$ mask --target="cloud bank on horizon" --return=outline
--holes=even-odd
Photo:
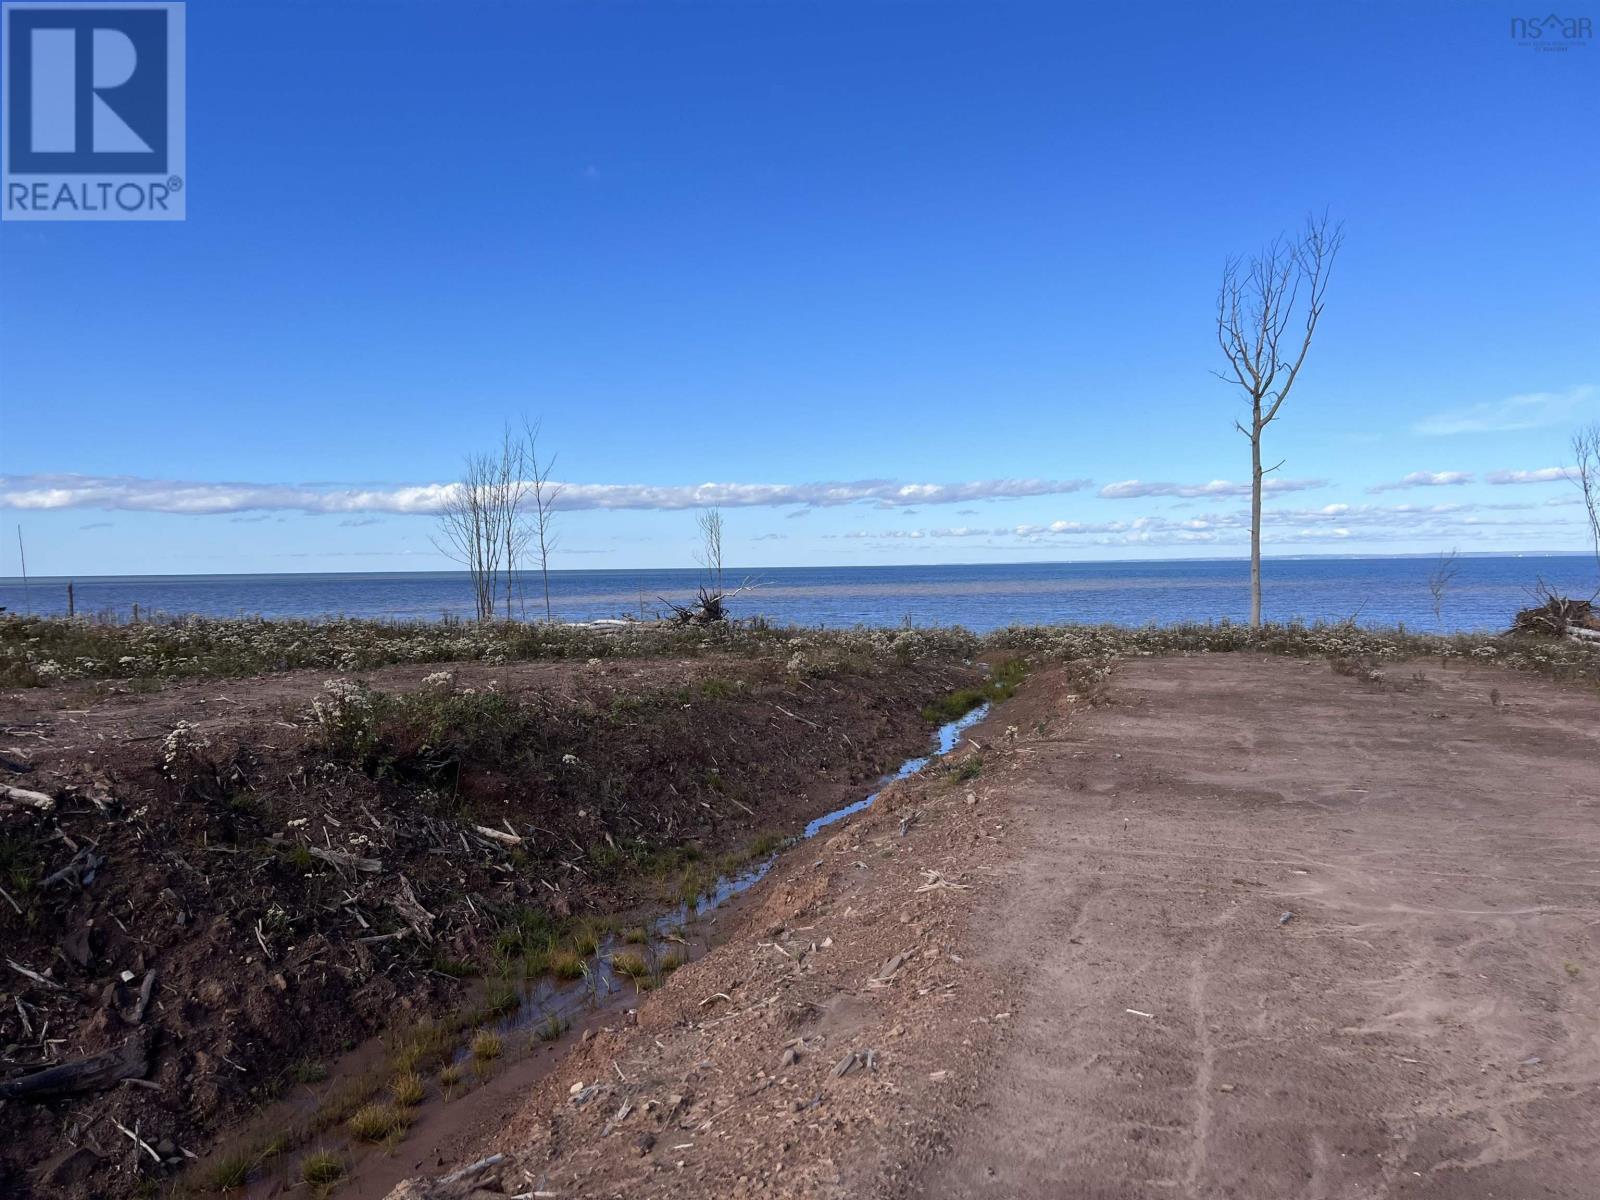
[[[329,514],[380,513],[399,515],[436,515],[460,485],[451,483],[391,486],[315,485],[177,481],[124,476],[52,474],[0,476],[0,507],[34,511],[77,508],[193,515],[229,514],[256,511],[288,511]],[[834,507],[868,502],[888,509],[910,504],[942,504],[1054,496],[1080,491],[1093,485],[1091,480],[1000,479],[949,483],[905,483],[888,480],[792,484],[710,483],[682,486],[665,485],[560,483],[555,507],[566,510],[647,510],[676,511],[708,507]]]

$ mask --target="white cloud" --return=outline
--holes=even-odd
[[[1333,503],[1311,508],[1268,509],[1263,515],[1264,541],[1276,545],[1352,540],[1449,544],[1563,535],[1566,530],[1581,538],[1581,526],[1575,522],[1552,522],[1547,504],[1507,505],[1445,504],[1366,505]],[[1249,510],[1242,508],[1183,517],[1148,516],[1126,521],[1092,522],[1060,520],[1044,524],[1026,524],[991,529],[967,527],[853,531],[843,537],[868,542],[928,542],[949,538],[979,539],[990,545],[1015,549],[1083,545],[1107,546],[1213,544],[1244,546],[1249,534]],[[1513,509],[1529,511],[1525,517],[1508,517],[1496,515]]]
[[[170,481],[124,476],[30,475],[0,477],[0,507],[36,510],[78,508],[192,514],[235,513],[268,510],[347,514],[352,513],[436,514],[457,485],[450,483],[381,487]],[[1088,480],[1003,479],[953,483],[904,483],[888,480],[784,484],[708,483],[689,486],[563,483],[556,507],[568,510],[605,509],[683,510],[715,505],[729,508],[797,505],[825,507],[871,502],[890,507],[907,503],[938,504],[1066,494],[1091,486]]]
[[[1188,484],[1127,480],[1102,487],[1099,492],[1100,497],[1119,499],[1170,496],[1190,498],[1204,497],[1248,496],[1251,491],[1250,484],[1218,480],[1202,484]],[[1288,479],[1268,478],[1263,481],[1263,491],[1269,494],[1308,490],[1327,486],[1328,481],[1320,479]]]
[[[1366,489],[1369,494],[1419,487],[1463,485],[1473,482],[1474,476],[1472,472],[1452,471],[1435,472],[1418,471],[1407,474],[1399,480],[1377,484]]]
[[[1567,470],[1559,466],[1528,470],[1499,470],[1485,474],[1485,482],[1496,485],[1525,484],[1561,481],[1565,481],[1571,478]]]
[[[1468,433],[1509,432],[1549,427],[1567,423],[1600,392],[1594,385],[1580,385],[1561,392],[1538,392],[1515,395],[1496,401],[1482,402],[1459,409],[1438,413],[1417,422],[1412,428],[1415,433],[1434,436]]]

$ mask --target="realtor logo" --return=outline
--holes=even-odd
[[[4,83],[0,90],[0,216],[7,220],[183,220],[185,213],[184,3],[5,3],[0,21]]]

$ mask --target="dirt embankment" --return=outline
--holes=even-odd
[[[0,972],[0,1195],[114,1196],[169,1184],[229,1126],[373,1031],[461,1004],[475,976],[544,969],[545,944],[569,936],[583,917],[693,894],[766,832],[793,833],[926,743],[922,705],[978,677],[960,664],[838,670],[796,678],[767,663],[713,655],[691,660],[410,668],[368,672],[363,688],[323,689],[324,672],[186,685],[150,695],[91,700],[86,693],[42,688],[0,697],[0,782],[51,797],[53,808],[0,799]],[[33,1073],[109,1051],[122,1057],[86,1090],[61,1095],[60,1080]]]
[[[475,1153],[493,1158],[403,1186],[395,1200],[509,1196],[1020,1197],[1424,1197],[1591,1196],[1600,1164],[1600,939],[1600,698],[1513,672],[1414,664],[1354,675],[1325,663],[1241,654],[1133,661],[1119,669],[1108,705],[1084,712],[1065,677],[1042,672],[973,735],[978,743],[935,774],[897,786],[829,839],[789,850],[720,947],[574,1052]]]

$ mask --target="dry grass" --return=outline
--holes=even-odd
[[[344,1176],[346,1168],[342,1159],[336,1153],[324,1150],[313,1152],[300,1161],[300,1176],[304,1182],[315,1187],[324,1187],[336,1182]]]
[[[404,1072],[394,1077],[390,1085],[390,1095],[396,1105],[409,1108],[421,1104],[426,1094],[426,1087],[422,1076],[415,1072]]]
[[[363,1142],[379,1142],[402,1135],[409,1128],[412,1118],[407,1109],[395,1104],[372,1103],[359,1108],[348,1120],[347,1127],[353,1137]]]
[[[634,981],[648,976],[651,972],[651,967],[643,955],[632,952],[620,952],[613,955],[611,960],[613,969],[617,974]]]
[[[585,972],[586,961],[584,955],[573,949],[563,947],[553,950],[549,956],[547,965],[550,973],[558,979],[571,981],[582,978]]]
[[[479,1030],[472,1037],[470,1047],[472,1058],[479,1063],[486,1063],[497,1059],[504,1052],[503,1040],[499,1034],[489,1030]]]

